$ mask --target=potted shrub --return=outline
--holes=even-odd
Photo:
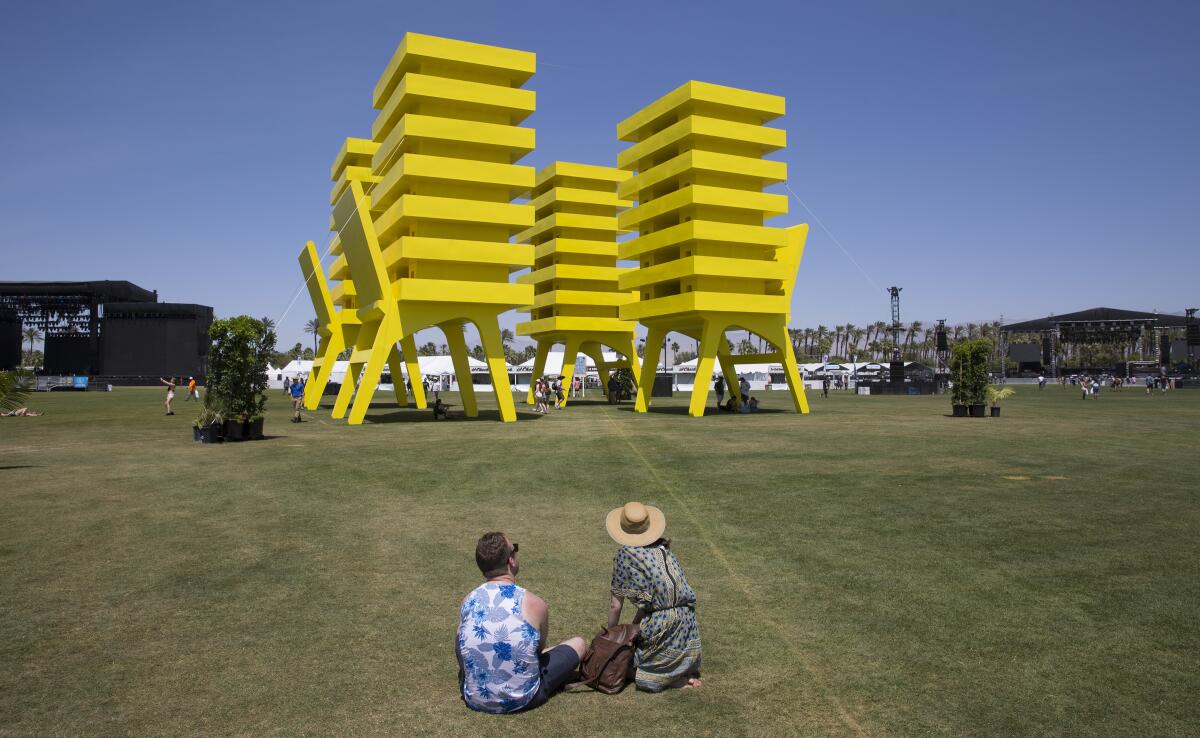
[[[194,440],[203,443],[219,443],[222,438],[222,431],[223,415],[219,409],[206,405],[194,422]]]
[[[266,401],[268,363],[274,352],[276,336],[274,332],[266,322],[245,315],[213,321],[209,333],[212,343],[209,353],[209,365],[206,398],[223,411],[225,440],[236,441],[262,436],[263,412]]]
[[[991,417],[1000,417],[1000,403],[1015,394],[1014,390],[1010,388],[1000,388],[990,385],[987,387],[987,394]]]
[[[991,341],[983,338],[960,342],[954,346],[949,365],[954,382],[951,393],[955,416],[964,416],[963,408],[967,409],[971,417],[985,417],[987,389],[990,385],[988,366],[993,347]]]
[[[244,416],[238,418],[226,419],[224,425],[224,440],[230,442],[238,442],[246,440],[245,426],[246,422]]]

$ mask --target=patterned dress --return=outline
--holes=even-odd
[[[457,641],[457,650],[463,699],[471,709],[494,713],[513,712],[526,706],[537,693],[541,680],[538,645],[541,638],[538,630],[521,616],[521,609],[526,590],[514,584],[485,582],[469,594],[462,603]]]
[[[611,590],[613,595],[629,599],[643,614],[640,639],[635,657],[637,667],[635,683],[639,689],[655,692],[665,689],[688,677],[700,674],[701,642],[695,611],[696,596],[689,584],[677,559],[662,541],[644,547],[622,546],[614,556]]]

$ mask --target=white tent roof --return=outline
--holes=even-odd
[[[544,373],[548,375],[562,374],[564,351],[560,349],[548,352]],[[513,367],[513,371],[521,373],[526,372],[532,372],[536,358],[532,358]],[[612,351],[603,351],[603,356],[606,362],[617,362],[622,356]],[[595,363],[591,356],[585,356],[587,369],[591,371],[595,370]]]

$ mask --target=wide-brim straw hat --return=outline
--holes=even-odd
[[[609,512],[606,518],[606,529],[612,539],[621,545],[638,546],[648,545],[661,538],[666,526],[665,516],[659,508],[636,502],[630,502]]]

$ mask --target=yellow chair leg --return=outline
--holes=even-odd
[[[454,324],[446,324],[444,328],[453,362],[461,399],[465,416],[473,418],[478,416],[478,411],[473,380],[470,369],[469,356],[464,337],[460,327]]]
[[[427,409],[427,401],[423,381],[423,376],[420,369],[417,350],[415,342],[415,334],[410,334],[399,341],[403,354],[403,359],[408,372],[408,377],[416,409]]]
[[[476,323],[489,367],[492,383],[502,422],[516,422],[515,404],[507,370],[499,328],[496,320],[493,316],[491,319]]]
[[[724,340],[724,331],[711,322],[705,322],[700,343],[700,354],[698,358],[694,383],[689,405],[689,414],[693,417],[703,417],[710,387],[714,363],[718,352],[719,342]]]

